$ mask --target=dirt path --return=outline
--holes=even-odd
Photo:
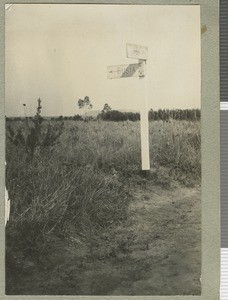
[[[200,227],[201,213],[200,188],[178,188],[171,190],[152,185],[146,180],[144,185],[139,185],[129,188],[132,196],[132,200],[129,206],[128,217],[124,224],[114,230],[104,234],[99,241],[95,240],[90,246],[85,247],[79,244],[73,248],[60,243],[55,253],[47,260],[43,262],[42,267],[28,261],[22,272],[11,281],[13,285],[8,294],[46,294],[53,295],[57,294],[86,295],[167,295],[200,294],[200,256]]]
[[[133,246],[133,250],[129,256],[136,263],[137,267],[138,278],[133,282],[127,283],[123,282],[121,286],[114,290],[113,294],[144,294],[152,295],[161,294],[165,295],[178,294],[200,294],[200,193],[198,189],[181,188],[175,191],[165,190],[155,186],[142,190],[140,189],[135,192],[136,199],[130,204],[129,213],[132,217],[132,225],[129,229],[138,235],[138,240]]]

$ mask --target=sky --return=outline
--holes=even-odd
[[[80,112],[76,102],[88,95],[95,110],[101,110],[106,102],[113,109],[140,111],[144,102],[145,95],[147,95],[148,109],[170,108],[200,108],[200,95],[201,91],[200,80],[200,9],[198,5],[132,5],[58,4],[15,4],[6,8],[5,21],[5,112],[6,116],[22,116],[24,112],[23,102],[26,104],[26,115],[35,115],[38,97],[42,99],[42,116],[74,115]],[[148,47],[148,58],[146,64],[146,75],[142,80],[137,77],[111,79],[107,78],[107,66],[138,63],[138,59],[126,58],[126,42]]]

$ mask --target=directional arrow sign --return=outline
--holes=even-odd
[[[126,44],[127,56],[129,58],[142,59],[146,60],[148,55],[148,48],[143,46],[132,44]]]
[[[143,63],[139,63],[135,64],[121,65],[111,66],[107,67],[107,73],[108,79],[112,79],[130,77],[140,77],[145,76],[144,67]]]

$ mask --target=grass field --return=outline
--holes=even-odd
[[[156,121],[150,122],[150,147],[151,173],[145,178],[141,172],[140,127],[139,122],[73,121],[58,122],[44,120],[40,134],[44,136],[42,145],[37,143],[32,151],[24,142],[30,130],[25,121],[6,121],[6,185],[11,201],[11,216],[6,228],[6,294],[108,294],[192,294],[199,294],[200,290],[199,280],[200,268],[200,186],[201,176],[200,121]],[[189,266],[186,277],[181,276],[182,265],[176,268],[181,272],[176,275],[170,272],[181,284],[171,283],[165,279],[152,279],[151,268],[165,275],[167,271],[160,262],[166,261],[167,265],[175,269],[173,264],[177,257],[187,264],[183,251],[188,249],[196,261]],[[49,130],[54,125],[59,136],[53,138],[53,131]],[[19,128],[21,136],[16,141],[15,133]],[[188,288],[183,280],[191,283]],[[156,285],[151,286],[149,279]],[[176,249],[170,250],[170,244]],[[125,271],[120,270],[125,264]]]

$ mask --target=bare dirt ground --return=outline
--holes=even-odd
[[[127,219],[117,227],[104,231],[98,239],[91,230],[90,244],[82,243],[83,237],[71,237],[72,243],[67,244],[59,238],[55,242],[55,247],[51,249],[49,255],[41,257],[36,261],[15,257],[13,272],[7,269],[7,283],[6,294],[67,295],[200,295],[201,253],[201,214],[200,187],[189,188],[185,187],[178,187],[166,189],[152,184],[147,180],[128,187],[132,200],[129,206]]]

